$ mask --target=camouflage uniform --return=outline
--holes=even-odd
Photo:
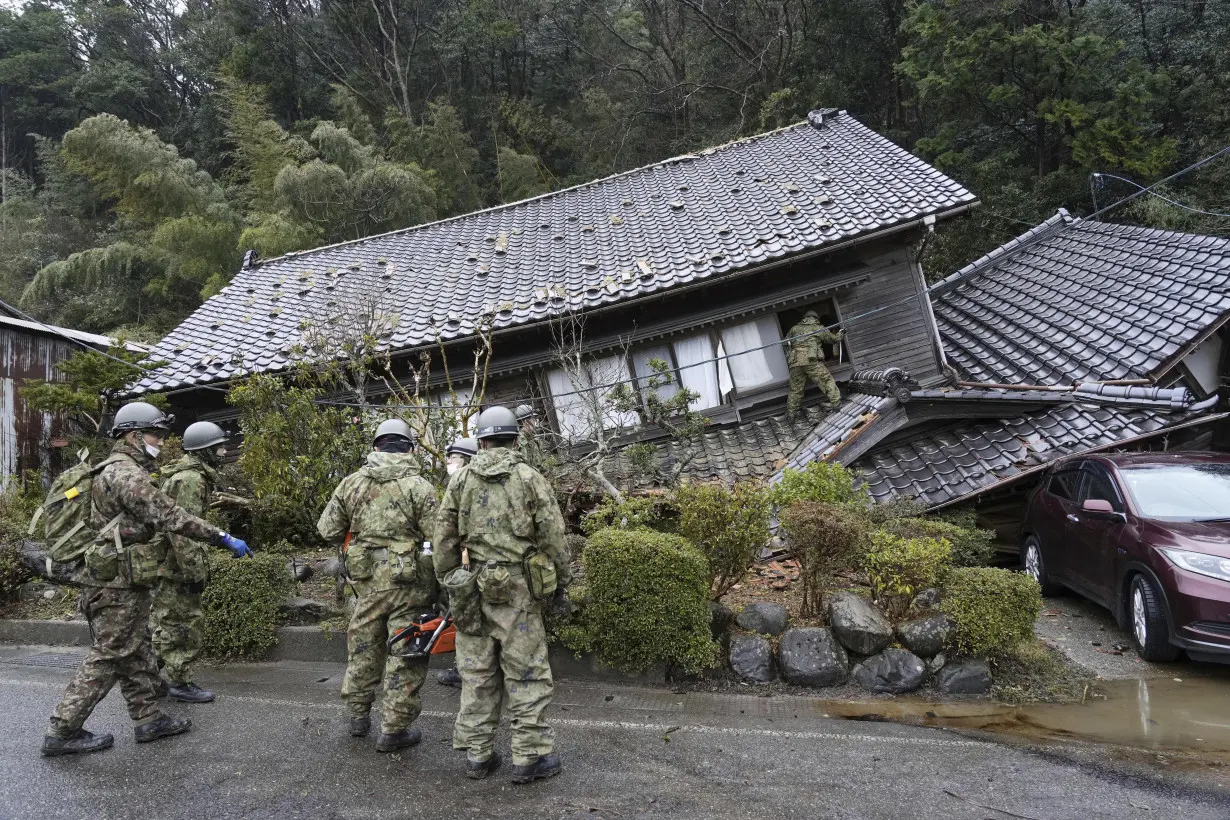
[[[554,691],[541,603],[532,598],[520,565],[528,550],[535,547],[548,555],[556,569],[559,587],[566,587],[571,580],[562,516],[551,488],[543,476],[528,466],[519,454],[505,447],[481,451],[451,479],[441,504],[434,557],[436,575],[439,579],[461,564],[461,549],[468,548],[471,564],[478,567],[494,559],[512,575],[507,603],[494,603],[484,598],[481,608],[488,626],[486,635],[469,635],[458,630],[456,641],[457,660],[463,683],[460,709],[454,729],[453,747],[467,752],[471,761],[485,761],[491,757],[503,699],[511,718],[514,765],[529,765],[553,751],[554,733],[543,717]]]
[[[208,545],[175,535],[161,537],[173,542],[159,571],[159,577],[153,593],[151,625],[153,645],[171,686],[180,686],[194,682],[190,665],[200,656],[202,639],[201,628],[202,619],[201,592],[208,575]],[[189,453],[162,471],[162,491],[182,508],[200,517],[204,516],[217,479],[217,472],[198,453]]]
[[[825,329],[815,316],[806,316],[787,333],[789,376],[789,392],[786,411],[790,417],[796,416],[801,408],[803,394],[808,378],[817,385],[824,394],[828,405],[834,407],[841,403],[841,396],[833,377],[823,362],[822,346],[839,343],[841,336]]]
[[[554,463],[552,458],[542,444],[540,437],[531,432],[523,432],[518,435],[517,442],[517,449],[526,465],[544,475],[548,474]]]
[[[346,567],[359,595],[348,629],[348,664],[341,692],[353,718],[369,714],[383,670],[384,688],[382,733],[395,734],[407,728],[421,713],[420,691],[427,674],[428,658],[414,660],[387,654],[387,639],[410,623],[439,597],[430,557],[422,554],[422,546],[434,526],[437,501],[435,490],[420,474],[413,455],[375,452],[368,454],[366,466],[341,481],[317,523],[320,535],[330,542],[341,545],[348,531],[352,536],[346,551]]]
[[[131,718],[140,725],[163,717],[156,705],[156,664],[149,631],[150,593],[148,587],[134,582],[134,569],[141,559],[133,552],[146,552],[158,532],[172,533],[196,540],[214,542],[221,536],[221,531],[177,506],[153,485],[149,474],[154,462],[142,451],[121,440],[115,443],[111,454],[117,458],[96,476],[92,484],[91,526],[99,531],[114,518],[124,553],[119,562],[119,573],[113,578],[106,578],[88,552],[86,567],[76,578],[84,586],[78,603],[92,630],[93,645],[51,717],[50,735],[65,739],[74,735],[114,684],[119,683]],[[102,535],[90,552],[113,540],[112,534]]]

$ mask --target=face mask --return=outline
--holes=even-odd
[[[159,455],[161,451],[161,447],[148,443],[144,443],[144,450],[150,457],[156,459]]]
[[[446,465],[446,468],[448,475],[454,475],[458,470],[460,466],[455,463],[451,462]]]

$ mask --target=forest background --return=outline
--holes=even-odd
[[[413,225],[531,196],[799,121],[813,108],[839,106],[975,190],[985,205],[926,245],[927,275],[938,278],[1064,208],[1086,215],[1230,145],[1230,0],[75,0],[8,4],[0,12],[0,298],[50,322],[142,340],[157,339],[228,281],[249,249],[265,257]],[[1229,154],[1106,215],[1103,219],[1230,236]]]

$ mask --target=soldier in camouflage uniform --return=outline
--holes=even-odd
[[[477,439],[470,437],[464,437],[456,440],[446,448],[447,466],[447,472],[450,477],[467,464],[477,454],[478,448]],[[455,664],[451,667],[438,672],[436,678],[441,685],[456,687],[461,687],[461,678]]]
[[[533,406],[528,404],[523,404],[516,407],[514,411],[519,427],[519,432],[516,443],[516,449],[521,455],[524,462],[533,469],[545,475],[549,473],[553,462],[543,445],[539,434],[537,413]]]
[[[151,611],[151,624],[153,644],[168,682],[167,695],[175,700],[193,703],[211,702],[216,698],[213,693],[198,686],[193,679],[192,664],[200,655],[202,641],[201,624],[203,617],[201,598],[208,575],[208,544],[170,534],[173,549],[168,549],[154,590]],[[161,490],[182,508],[200,517],[205,517],[217,479],[217,467],[226,451],[227,435],[219,426],[210,422],[198,422],[189,426],[183,436],[184,457],[160,471],[163,478]]]
[[[96,735],[84,730],[83,723],[118,681],[135,725],[136,742],[142,743],[188,731],[191,721],[166,715],[156,707],[156,666],[149,630],[150,596],[148,585],[155,580],[159,562],[151,557],[151,546],[160,531],[247,552],[247,545],[182,509],[154,486],[149,475],[173,419],[147,403],[133,402],[118,410],[111,433],[117,439],[106,465],[92,481],[90,525],[100,536],[86,553],[85,566],[77,579],[83,587],[79,604],[91,627],[93,645],[52,716],[49,733],[44,739],[42,754],[52,756],[98,751],[113,745],[111,734]]]
[[[514,448],[519,427],[512,411],[499,406],[483,411],[477,422],[481,451],[451,479],[441,504],[434,554],[436,576],[441,579],[461,565],[463,549],[474,567],[483,567],[478,576],[483,627],[472,635],[458,626],[456,641],[457,662],[462,678],[462,698],[453,736],[453,748],[467,751],[467,777],[483,779],[500,765],[493,743],[503,700],[512,721],[513,783],[524,783],[558,774],[562,765],[554,751],[554,733],[543,717],[554,691],[542,611],[545,602],[562,609],[567,607],[566,586],[572,581],[562,516],[552,490],[543,476],[528,466]],[[539,564],[550,577],[549,583],[526,578],[525,571],[534,571],[533,551],[548,559]],[[537,597],[531,592],[530,581],[540,585]]]
[[[381,732],[375,748],[389,753],[419,743],[422,731],[409,727],[421,712],[420,691],[427,674],[429,658],[411,659],[387,653],[388,637],[411,624],[416,616],[430,609],[439,596],[430,557],[422,549],[433,528],[438,500],[433,486],[422,476],[412,453],[415,437],[406,423],[393,418],[379,425],[366,465],[340,482],[319,520],[318,531],[323,538],[344,549],[347,572],[359,594],[348,630],[348,663],[341,694],[350,711],[350,735],[361,738],[370,732],[370,712],[383,671],[384,691]]]
[[[787,335],[789,376],[789,391],[787,405],[787,414],[792,420],[797,417],[802,405],[803,393],[808,379],[815,383],[825,395],[825,409],[833,409],[841,403],[841,396],[833,377],[823,362],[822,345],[838,344],[844,336],[843,332],[833,333],[821,326],[817,312],[809,309],[798,324],[791,328]]]

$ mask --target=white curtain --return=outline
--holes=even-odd
[[[718,368],[714,361],[714,352],[711,338],[705,334],[677,341],[673,344],[682,384],[685,388],[699,394],[699,398],[693,401],[691,407],[695,410],[703,410],[721,405],[723,393],[719,384]]]
[[[723,343],[719,340],[717,344],[717,363],[718,383],[724,402],[728,397],[730,393],[734,388],[734,385],[731,374],[729,362]]]
[[[643,394],[650,392],[648,384],[651,379],[657,377],[660,382],[661,378],[650,365],[651,360],[659,359],[671,366],[671,356],[669,347],[664,345],[637,349],[630,352],[637,381],[637,388]],[[678,384],[674,380],[672,383],[660,386],[654,390],[661,401],[666,401],[673,397],[678,390]],[[670,372],[671,378],[675,379],[674,374]]]
[[[777,322],[774,317],[764,317],[755,321],[724,329],[721,333],[723,342],[730,357],[728,361],[735,387],[744,390],[786,380],[789,375]]]
[[[640,422],[640,416],[635,412],[618,412],[610,408],[605,397],[619,384],[631,385],[632,379],[628,367],[627,359],[622,355],[614,355],[593,360],[589,365],[589,372],[591,383],[595,388],[595,394],[601,414],[604,429],[636,427]]]
[[[570,375],[562,369],[554,369],[548,372],[548,383],[552,398],[558,426],[563,437],[570,440],[578,440],[588,438],[591,432],[591,419],[581,395],[575,392],[589,387],[588,377],[583,373],[577,375],[582,384],[574,384]]]
[[[558,425],[564,438],[571,440],[584,440],[592,436],[596,419],[600,416],[603,429],[628,428],[639,425],[639,416],[634,412],[618,412],[610,408],[604,397],[619,384],[631,383],[631,377],[624,356],[610,356],[589,361],[585,366],[585,371],[576,375],[576,379],[563,369],[554,369],[548,372],[548,385],[552,395]]]

